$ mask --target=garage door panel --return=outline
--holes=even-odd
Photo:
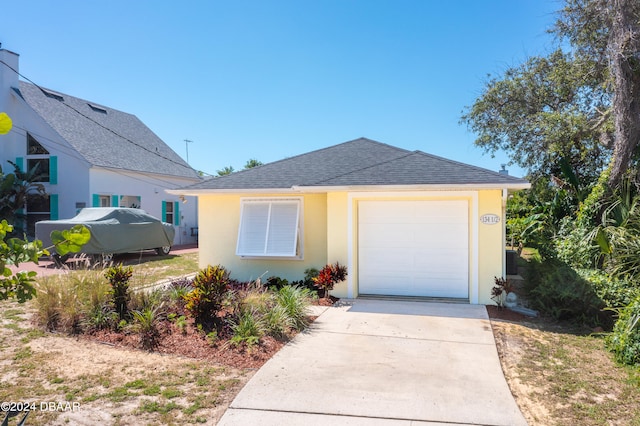
[[[362,201],[359,205],[358,249],[359,263],[359,293],[366,294],[468,298],[468,270],[469,248],[468,202],[464,200],[445,200],[443,201]]]

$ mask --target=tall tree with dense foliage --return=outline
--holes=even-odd
[[[636,0],[567,0],[553,31],[562,38],[567,40],[578,54],[592,62],[596,71],[604,70],[610,79],[603,79],[603,85],[608,85],[613,95],[609,113],[613,118],[613,153],[609,183],[611,187],[616,187],[630,170],[637,181],[640,138],[640,65],[640,3]]]
[[[508,154],[512,162],[528,170],[532,177],[556,175],[561,174],[561,159],[565,159],[578,174],[580,180],[593,180],[607,163],[611,151],[608,143],[601,143],[608,130],[607,112],[611,101],[611,94],[602,84],[604,74],[592,73],[593,63],[559,49],[544,57],[532,57],[523,64],[507,69],[501,78],[490,78],[485,85],[482,94],[471,107],[466,108],[462,120],[477,136],[475,144],[492,154],[502,150]]]

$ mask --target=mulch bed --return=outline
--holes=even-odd
[[[503,308],[493,305],[487,305],[486,308],[490,319],[504,320],[508,321],[517,322],[521,322],[529,318],[530,318],[520,313],[511,310],[507,308]]]
[[[163,321],[159,327],[159,334],[153,352],[165,354],[173,354],[195,359],[207,360],[237,368],[259,368],[298,333],[293,332],[281,339],[268,336],[262,337],[259,343],[248,347],[244,344],[236,346],[230,343],[231,334],[229,330],[223,330],[220,337],[215,342],[211,342],[203,332],[197,330],[192,321],[184,329],[179,329],[175,323],[170,321]],[[118,332],[104,329],[80,336],[90,340],[118,347],[124,347],[136,349],[143,349],[139,334],[131,332]],[[330,306],[340,299],[330,297],[317,299],[314,304],[325,306]],[[312,322],[317,317],[309,317]]]
[[[215,342],[210,342],[204,334],[196,330],[191,324],[182,331],[173,323],[166,321],[160,325],[160,335],[157,340],[157,345],[152,352],[167,354],[172,354],[200,360],[207,360],[238,368],[259,368],[288,342],[293,336],[289,336],[281,341],[267,335],[260,339],[260,343],[249,347],[245,345],[233,345],[229,343],[229,335],[219,339]],[[100,330],[91,334],[87,334],[82,337],[102,343],[106,343],[118,347],[125,347],[137,349],[143,349],[139,335],[135,333],[119,332],[108,330]]]

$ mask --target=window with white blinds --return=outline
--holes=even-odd
[[[301,199],[246,199],[241,201],[241,214],[236,254],[240,256],[269,257],[301,257],[300,246],[301,234],[300,229]]]

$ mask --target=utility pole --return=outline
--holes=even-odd
[[[187,164],[189,164],[189,160],[188,145],[189,143],[193,143],[193,141],[188,139],[184,139],[185,144],[186,148],[186,160]]]

